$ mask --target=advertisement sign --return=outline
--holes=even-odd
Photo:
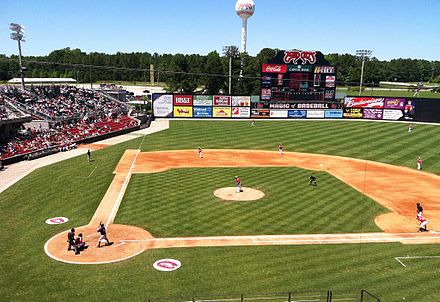
[[[366,97],[346,97],[344,103],[345,101],[345,107],[358,108],[373,108],[382,109],[384,106],[384,99],[382,98]]]
[[[382,119],[383,115],[383,113],[382,109],[375,109],[365,108],[363,111],[363,118],[366,119]]]
[[[335,67],[333,66],[316,66],[314,70],[315,75],[316,74],[323,73],[331,74],[335,73]]]
[[[248,107],[233,107],[232,110],[232,118],[249,118],[250,116],[250,108]]]
[[[231,107],[213,107],[213,117],[216,118],[227,118],[231,117]],[[215,102],[215,99],[214,100]]]
[[[333,100],[335,96],[335,90],[326,89],[324,95],[324,99],[327,100]]]
[[[288,118],[306,118],[307,116],[307,111],[305,110],[288,110]]]
[[[262,88],[261,91],[261,100],[270,100],[271,98],[271,89],[269,88]]]
[[[403,119],[403,115],[404,117],[402,110],[384,109],[383,114],[383,119],[388,120],[398,120]]]
[[[192,117],[193,111],[193,107],[185,106],[175,106],[174,109],[174,117]]]
[[[193,105],[196,106],[212,106],[213,104],[213,96],[211,95],[194,95],[193,98]]]
[[[179,95],[175,94],[174,97],[174,106],[192,106],[193,104],[193,96],[191,95]]]
[[[362,118],[363,116],[363,109],[361,108],[344,108],[343,111],[343,117],[346,118]]]
[[[213,105],[216,106],[231,106],[231,96],[219,95],[215,95],[213,98]]]
[[[251,117],[254,118],[269,118],[270,116],[270,110],[268,109],[252,109],[251,112]]]
[[[287,65],[287,72],[312,72],[313,69],[313,65]]]
[[[273,118],[287,118],[288,116],[288,110],[270,110],[270,117]]]
[[[237,106],[235,107],[244,106],[250,106],[250,96],[232,96],[232,106]]]
[[[403,98],[385,98],[384,101],[384,108],[389,109],[399,109],[403,110],[405,106],[406,100]]]
[[[342,118],[343,116],[343,111],[340,109],[332,109],[330,110],[325,110],[325,114],[324,117],[327,118]]]
[[[193,117],[198,118],[207,118],[212,117],[212,107],[208,106],[201,106],[203,107],[194,106],[193,109]]]
[[[153,94],[153,111],[155,116],[158,117],[172,117],[173,111],[173,95],[169,94]]]
[[[155,269],[162,272],[168,272],[176,270],[180,268],[181,267],[181,263],[179,260],[173,259],[162,259],[155,261],[153,264],[154,269]]]
[[[414,100],[406,100],[406,103],[404,109],[404,119],[407,120],[413,120],[415,113],[416,105],[416,101]]]
[[[336,77],[334,76],[326,76],[325,88],[326,87],[331,88],[335,87],[335,85]]]
[[[258,95],[251,95],[251,103],[255,102],[259,102],[260,100],[260,96]]]
[[[324,118],[325,116],[324,110],[307,110],[307,118]]]
[[[342,105],[339,103],[318,103],[312,102],[314,103],[259,103],[262,107],[260,108],[281,109],[341,109]],[[255,107],[255,104],[252,105]]]
[[[265,73],[286,73],[287,69],[287,65],[281,64],[263,64],[262,67],[262,72]]]

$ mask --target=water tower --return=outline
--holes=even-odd
[[[242,20],[242,38],[241,51],[242,53],[246,52],[247,29],[247,19],[253,15],[255,10],[255,5],[253,0],[237,0],[235,7],[235,10],[237,14]]]

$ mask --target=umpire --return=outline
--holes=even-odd
[[[68,251],[72,250],[72,246],[76,254],[80,254],[79,253],[75,244],[75,230],[73,227],[68,234],[68,239],[67,241],[69,245],[68,246]]]

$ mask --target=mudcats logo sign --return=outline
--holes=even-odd
[[[153,266],[154,268],[159,271],[167,272],[176,270],[181,267],[181,263],[179,260],[171,259],[161,259],[157,261],[153,264]]]
[[[46,224],[52,224],[50,225],[57,224],[62,224],[68,221],[68,218],[64,217],[56,217],[48,219],[44,222],[46,222]]]
[[[287,49],[284,53],[284,56],[283,61],[287,64],[291,62],[293,62],[293,64],[298,64],[298,60],[302,60],[302,64],[308,64],[306,63],[315,64],[316,62],[316,52],[314,51],[300,51],[296,50],[292,51],[287,51]]]

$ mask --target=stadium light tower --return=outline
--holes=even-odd
[[[14,23],[10,23],[9,28],[12,32],[10,36],[12,40],[16,40],[18,42],[19,56],[19,64],[21,80],[21,86],[23,90],[25,89],[24,76],[24,68],[22,65],[22,56],[21,45],[21,41],[25,42],[24,35],[24,27],[19,24]]]
[[[238,47],[236,46],[224,46],[223,49],[223,54],[227,57],[229,58],[229,63],[228,90],[230,96],[231,94],[232,88],[231,84],[232,68],[232,58],[238,56],[239,52]]]
[[[365,59],[366,57],[368,59],[371,55],[373,51],[372,50],[368,50],[362,49],[364,50],[356,50],[356,56],[362,60],[361,73],[360,85],[359,92],[359,97],[361,94],[363,82],[363,75],[364,71]]]

